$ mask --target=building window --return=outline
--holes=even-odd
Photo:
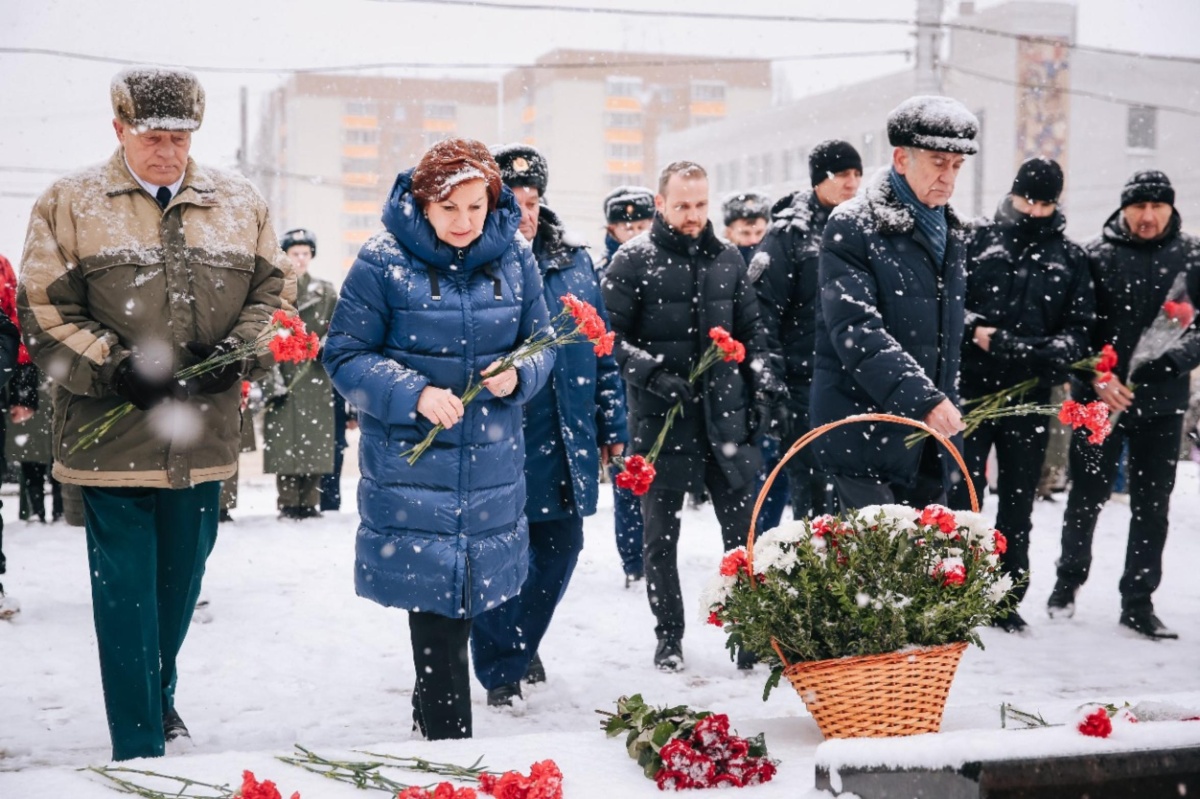
[[[691,84],[691,100],[694,102],[725,102],[726,83],[717,81],[693,81]]]
[[[377,116],[378,104],[372,101],[356,100],[347,102],[345,107],[347,116]]]
[[[610,188],[615,188],[626,185],[640,185],[642,182],[642,173],[608,173],[606,176],[607,186]]]
[[[375,173],[379,171],[380,161],[376,158],[342,158],[342,172],[347,173],[363,174],[366,173]]]
[[[1149,150],[1155,150],[1157,141],[1157,108],[1148,106],[1129,106],[1127,114],[1127,145],[1128,149]]]
[[[457,105],[454,103],[426,101],[424,105],[424,117],[427,119],[439,119],[452,120],[456,119]]]
[[[348,128],[343,131],[344,139],[344,143],[348,145],[366,145],[377,144],[379,141],[379,130],[374,128]]]
[[[606,146],[607,158],[615,160],[641,160],[643,156],[643,149],[641,144],[633,143],[627,143],[609,142]]]
[[[343,190],[343,199],[348,202],[365,202],[376,201],[377,197],[377,193],[376,189],[367,187],[345,187]]]
[[[353,230],[363,230],[375,228],[378,223],[377,216],[370,214],[343,214],[342,219],[342,224],[343,228]]]
[[[626,76],[611,76],[606,79],[606,95],[612,97],[628,97],[635,98],[640,95],[642,88],[642,78]]]
[[[605,115],[605,123],[607,128],[626,129],[641,129],[643,126],[643,119],[642,114],[636,113],[610,112]]]

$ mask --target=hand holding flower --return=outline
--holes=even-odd
[[[462,401],[449,390],[432,386],[425,386],[418,398],[416,411],[433,424],[440,425],[446,429],[452,428],[463,416],[465,412]]]
[[[519,376],[515,367],[510,367],[487,377],[482,380],[482,386],[490,391],[494,396],[501,397],[509,396],[515,391],[519,381]],[[495,360],[480,373],[486,376],[503,363],[499,360]]]

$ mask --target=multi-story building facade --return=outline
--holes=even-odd
[[[968,215],[990,215],[1009,189],[1018,165],[1028,157],[1045,154],[1062,162],[1066,176],[1062,204],[1069,220],[1068,234],[1082,241],[1098,235],[1105,219],[1118,206],[1121,186],[1138,169],[1164,170],[1177,186],[1177,204],[1187,228],[1200,229],[1200,165],[1190,146],[1200,137],[1200,95],[1178,89],[1200,83],[1200,66],[1187,61],[1129,56],[1070,46],[1075,39],[1075,4],[1017,1],[973,13],[967,3],[950,28],[946,60],[936,66],[943,93],[963,101],[981,119],[980,154],[970,158],[959,180],[953,205]],[[839,88],[709,126],[666,134],[658,140],[656,167],[676,158],[690,158],[708,167],[716,194],[755,189],[775,197],[810,186],[806,158],[812,145],[829,137],[848,140],[860,150],[868,176],[891,163],[885,127],[888,111],[916,92],[917,75],[909,70]]]
[[[770,62],[559,49],[539,58],[534,66],[510,71],[498,82],[298,74],[270,95],[266,102],[248,172],[269,198],[278,228],[309,227],[320,237],[316,272],[339,283],[362,243],[379,227],[380,209],[396,173],[414,165],[428,146],[453,134],[493,143],[524,141],[537,146],[548,158],[551,176],[547,197],[566,225],[594,243],[602,241],[602,199],[615,185],[654,183],[655,142],[660,134],[745,114],[768,105],[771,97]]]

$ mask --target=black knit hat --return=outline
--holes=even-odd
[[[848,169],[857,169],[861,175],[863,171],[863,164],[860,154],[850,143],[840,140],[830,139],[821,142],[814,146],[809,154],[808,159],[811,183],[815,186],[832,176]]]
[[[741,192],[728,195],[722,203],[723,219],[726,227],[730,226],[734,221],[741,219],[751,220],[758,219],[770,220],[770,199],[763,194],[755,192]]]
[[[974,154],[978,152],[978,147],[974,140],[978,133],[979,125],[977,118],[960,102],[950,97],[930,95],[909,97],[888,115],[887,130],[890,144],[895,147],[912,147],[940,152]]]
[[[297,245],[306,244],[311,248],[312,256],[315,257],[317,249],[315,235],[309,230],[302,228],[287,231],[282,238],[281,243],[281,248],[285,253],[292,247]]]
[[[194,74],[186,69],[155,67],[134,67],[120,72],[113,77],[110,88],[111,99],[114,116],[126,125],[153,130],[195,131],[201,125],[205,107],[205,92]]]
[[[623,185],[616,188],[604,198],[604,209],[607,224],[615,224],[652,219],[655,214],[655,193],[648,187]]]
[[[522,187],[535,187],[540,197],[545,194],[548,182],[548,165],[543,155],[532,146],[517,143],[491,147],[490,151],[500,168],[503,183],[511,188]]]
[[[1012,185],[1011,193],[1030,201],[1057,203],[1062,193],[1064,177],[1060,165],[1055,161],[1046,157],[1035,157],[1024,162],[1020,167]]]
[[[1162,202],[1173,206],[1175,199],[1175,190],[1166,174],[1157,170],[1147,170],[1137,172],[1130,178],[1122,189],[1121,198],[1121,207],[1147,202]]]

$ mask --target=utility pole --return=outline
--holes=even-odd
[[[916,94],[923,95],[929,94],[938,95],[942,94],[942,84],[939,60],[942,37],[941,24],[944,4],[944,0],[917,0],[916,63],[915,86]]]

